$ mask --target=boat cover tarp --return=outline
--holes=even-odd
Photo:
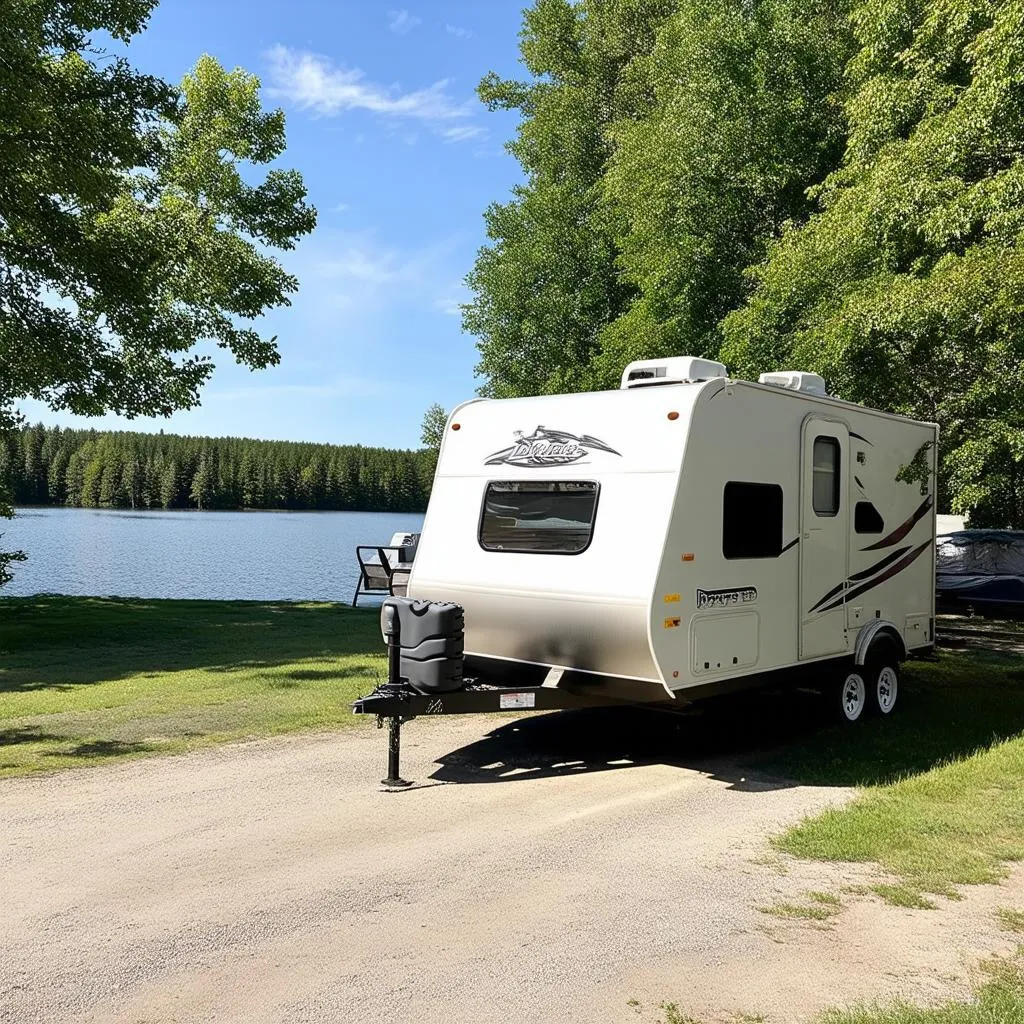
[[[1024,531],[986,530],[965,530],[937,537],[936,582],[938,594],[952,600],[1024,605]]]

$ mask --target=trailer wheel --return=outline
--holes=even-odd
[[[865,667],[869,686],[869,710],[872,715],[887,716],[892,713],[897,701],[899,690],[899,659],[891,643],[884,643],[875,651],[871,651]]]
[[[868,687],[860,670],[851,668],[841,674],[839,684],[835,689],[837,700],[835,706],[841,722],[854,723],[862,718],[868,705]]]

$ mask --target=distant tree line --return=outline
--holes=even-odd
[[[122,508],[347,510],[411,512],[425,509],[436,457],[432,451],[394,450],[368,447],[122,432],[83,431],[35,425],[0,435],[0,488],[11,492],[15,505],[57,505]]]

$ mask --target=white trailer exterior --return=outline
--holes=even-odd
[[[546,687],[593,683],[624,699],[665,700],[733,688],[797,666],[834,674],[854,672],[882,639],[898,659],[933,645],[936,427],[827,397],[820,379],[809,375],[765,375],[785,386],[729,379],[723,366],[702,360],[677,359],[630,366],[620,391],[464,403],[450,416],[408,592],[411,597],[458,603],[464,607],[466,663],[546,673]]]

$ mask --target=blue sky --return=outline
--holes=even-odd
[[[261,329],[279,336],[280,366],[253,374],[216,349],[218,366],[198,408],[163,419],[82,418],[54,412],[34,401],[20,404],[28,419],[52,424],[409,447],[418,447],[422,412],[435,400],[448,408],[474,393],[475,341],[461,332],[457,304],[466,298],[463,281],[484,238],[483,212],[491,201],[506,199],[520,171],[503,147],[515,130],[515,115],[486,112],[475,96],[476,83],[488,71],[521,77],[517,46],[523,0],[422,0],[418,3],[242,0],[162,0],[145,32],[130,43],[129,55],[138,68],[177,82],[203,52],[211,53],[227,67],[241,66],[261,77],[265,107],[281,106],[287,114],[288,150],[280,164],[301,170],[320,219],[316,231],[280,259],[301,281],[291,306],[266,316]]]

